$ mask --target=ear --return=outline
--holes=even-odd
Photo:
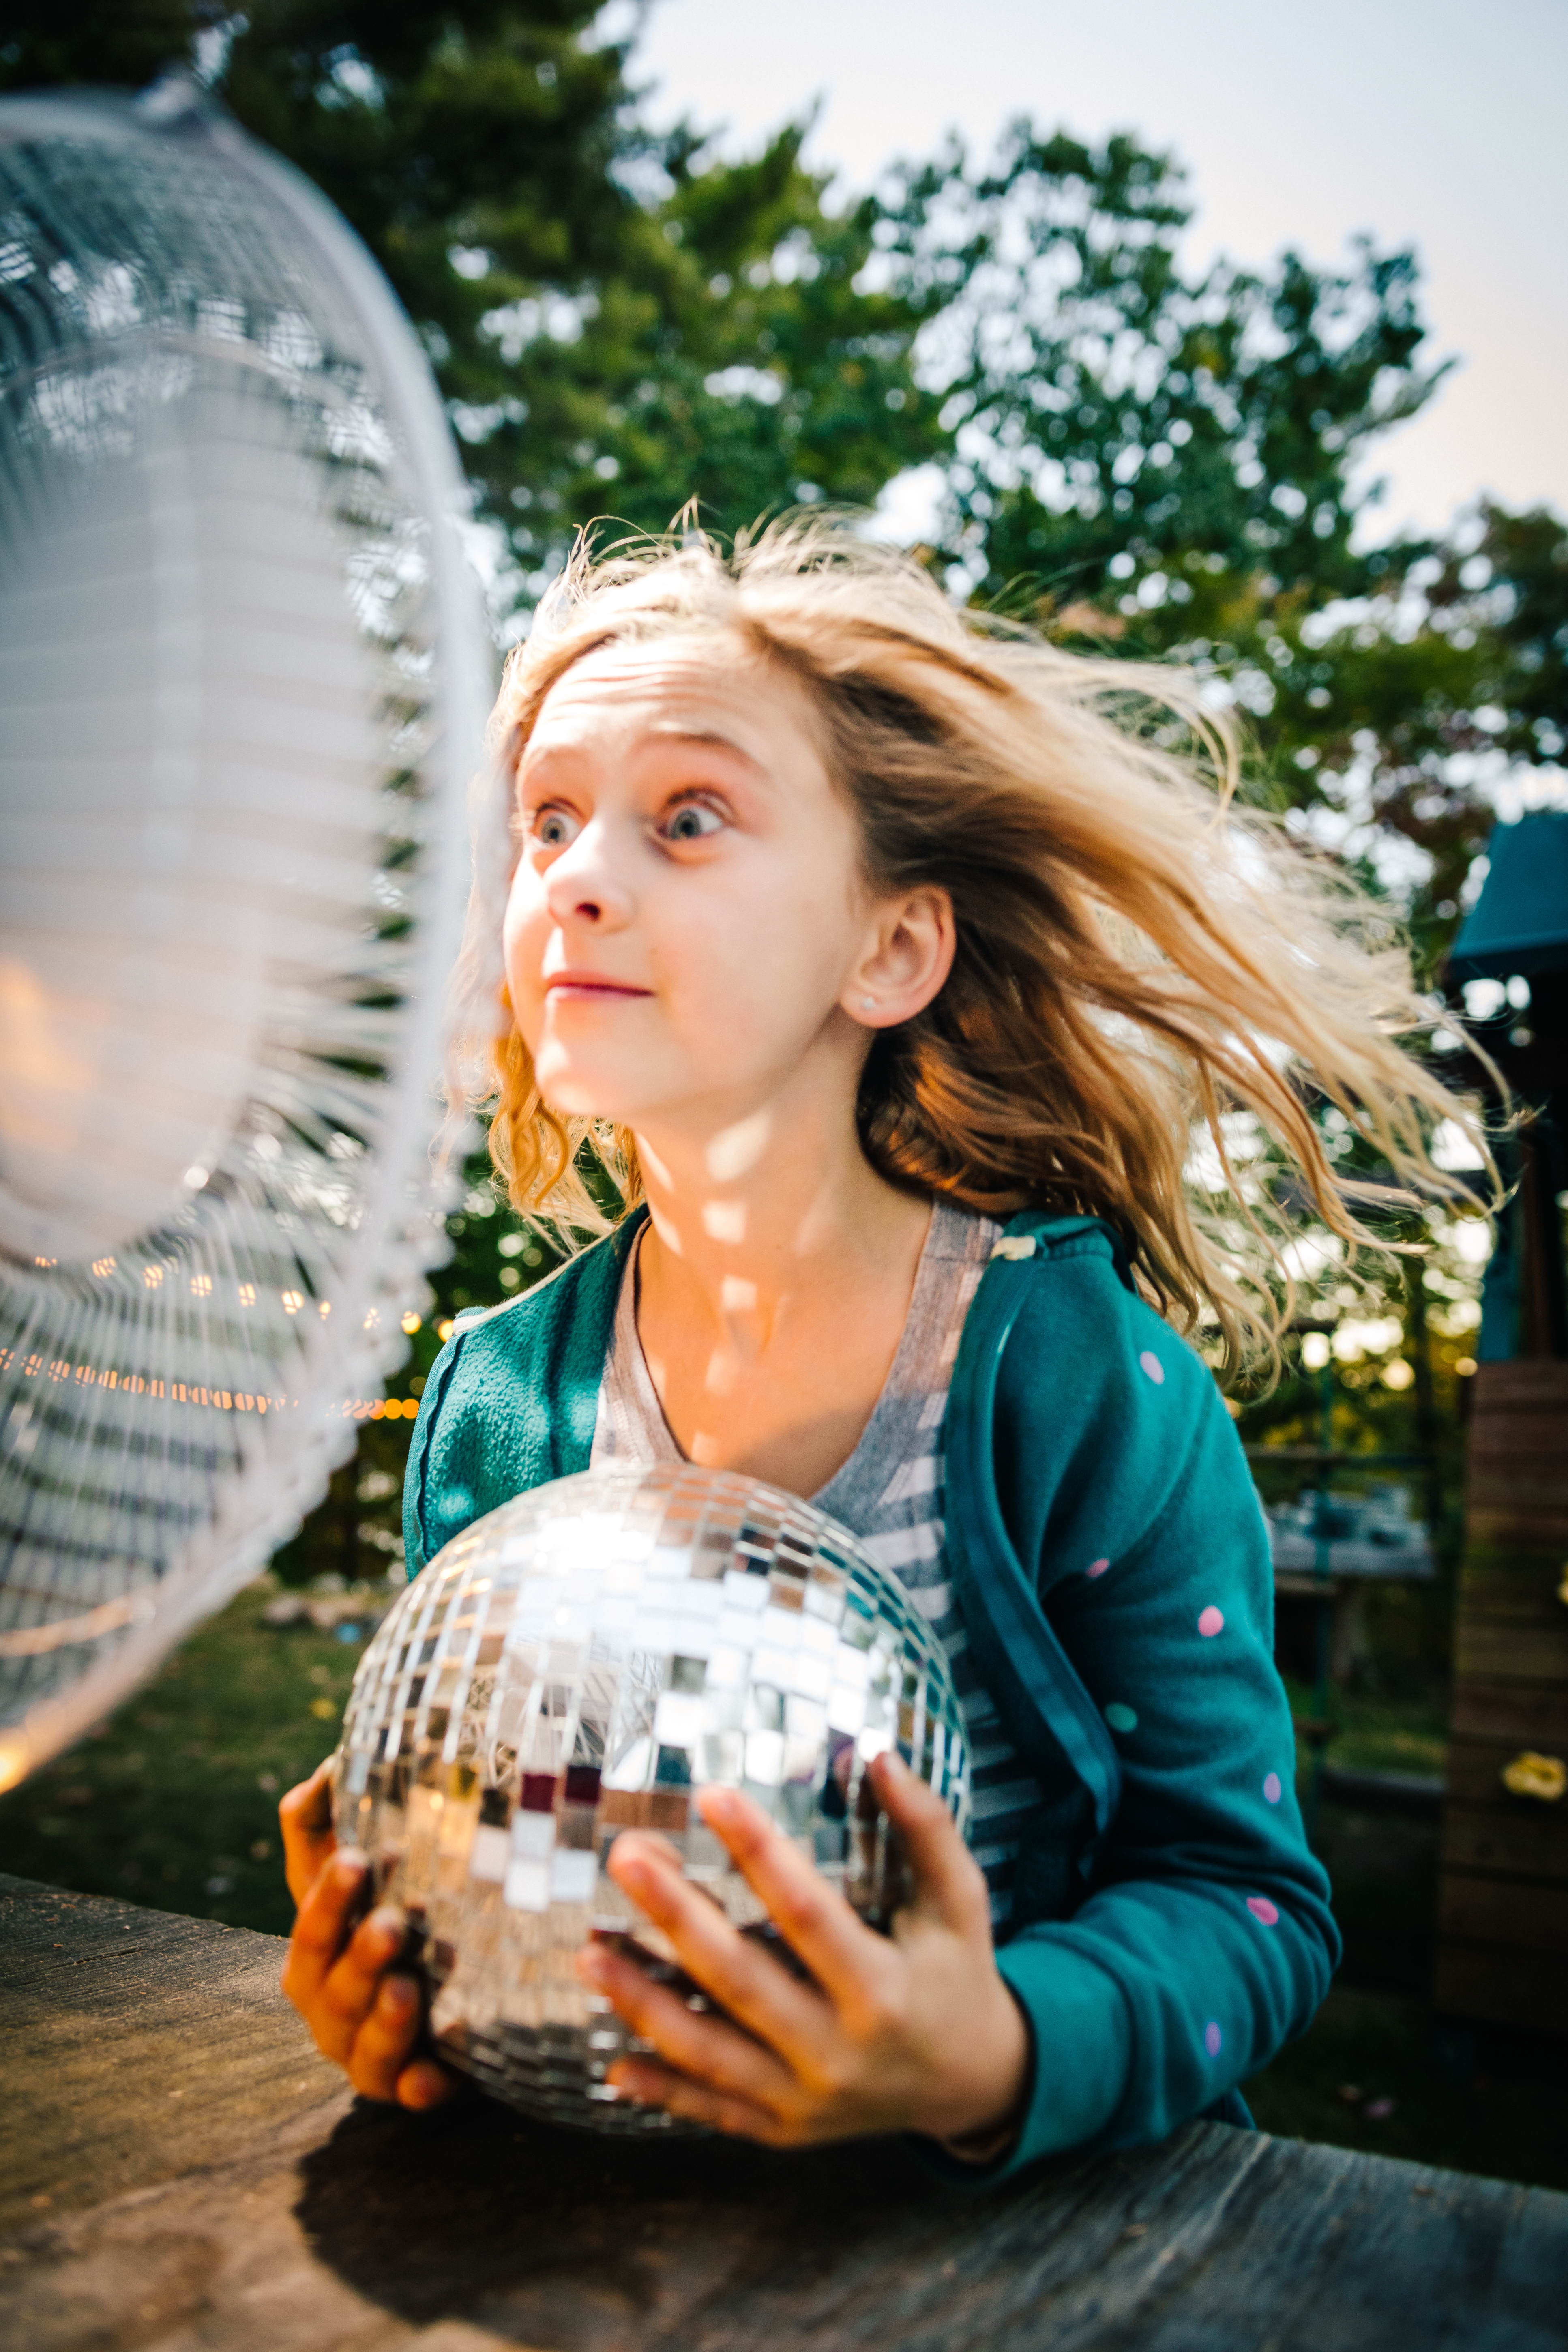
[[[868,943],[839,1000],[841,1008],[860,1026],[871,1029],[889,1028],[915,1017],[936,997],[951,971],[956,943],[951,897],[937,886],[924,886],[899,898],[881,902],[873,913]]]

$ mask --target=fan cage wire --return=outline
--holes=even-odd
[[[72,1742],[136,1687],[192,1626],[228,1600],[296,1526],[355,1444],[355,1426],[332,1409],[342,1394],[377,1380],[403,1352],[397,1314],[426,1299],[425,1275],[447,1251],[441,1214],[457,1189],[456,1156],[431,1167],[429,1098],[416,1074],[439,1072],[452,1017],[447,986],[460,933],[470,863],[464,800],[471,796],[475,821],[493,831],[500,780],[480,765],[479,743],[489,693],[489,650],[477,591],[457,530],[468,501],[434,383],[389,285],[362,244],[304,175],[251,142],[180,77],[171,77],[132,108],[94,100],[24,98],[0,101],[0,140],[14,147],[54,139],[128,142],[165,136],[200,142],[309,247],[313,266],[336,288],[378,376],[378,390],[426,523],[436,662],[427,768],[437,824],[426,833],[431,885],[425,896],[420,985],[405,994],[388,1103],[405,1113],[373,1164],[353,1244],[338,1269],[345,1311],[333,1333],[318,1328],[301,1366],[285,1446],[261,1423],[233,1419],[234,1467],[218,1482],[207,1515],[189,1531],[156,1578],[91,1612],[118,1641],[63,1689],[48,1694],[0,1728],[0,1789],[11,1786]],[[93,1302],[79,1297],[72,1318],[49,1330],[50,1346],[68,1350],[93,1318]],[[358,1309],[373,1296],[389,1307],[388,1328],[367,1329]],[[34,1296],[31,1328],[43,1319],[43,1293]],[[411,1192],[424,1193],[424,1213],[411,1213]]]

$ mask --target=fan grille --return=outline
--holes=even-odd
[[[374,267],[313,192],[220,121],[176,105],[164,124],[100,103],[25,100],[0,104],[0,1786],[79,1730],[287,1535],[353,1441],[344,1402],[395,1361],[445,1233],[428,1152],[442,1049],[442,1003],[466,883],[465,794],[484,704],[483,629],[454,543],[464,496],[427,369]]]

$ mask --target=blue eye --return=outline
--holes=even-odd
[[[703,803],[687,802],[679,805],[668,819],[664,828],[667,837],[674,841],[688,842],[708,837],[721,828],[723,821],[717,811]]]
[[[566,845],[574,839],[578,829],[576,820],[561,809],[546,809],[539,814],[531,826],[532,836],[541,846],[554,848]]]

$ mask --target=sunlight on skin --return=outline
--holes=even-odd
[[[701,1212],[703,1229],[713,1240],[738,1244],[745,1239],[746,1213],[744,1203],[739,1202],[715,1199],[703,1202]]]
[[[757,1285],[734,1276],[724,1276],[721,1286],[721,1310],[737,1327],[734,1335],[736,1340],[743,1340],[745,1336],[742,1319],[756,1316],[758,1307]]]
[[[713,1138],[707,1150],[708,1172],[718,1182],[730,1182],[750,1172],[761,1163],[772,1136],[772,1118],[765,1109]]]

